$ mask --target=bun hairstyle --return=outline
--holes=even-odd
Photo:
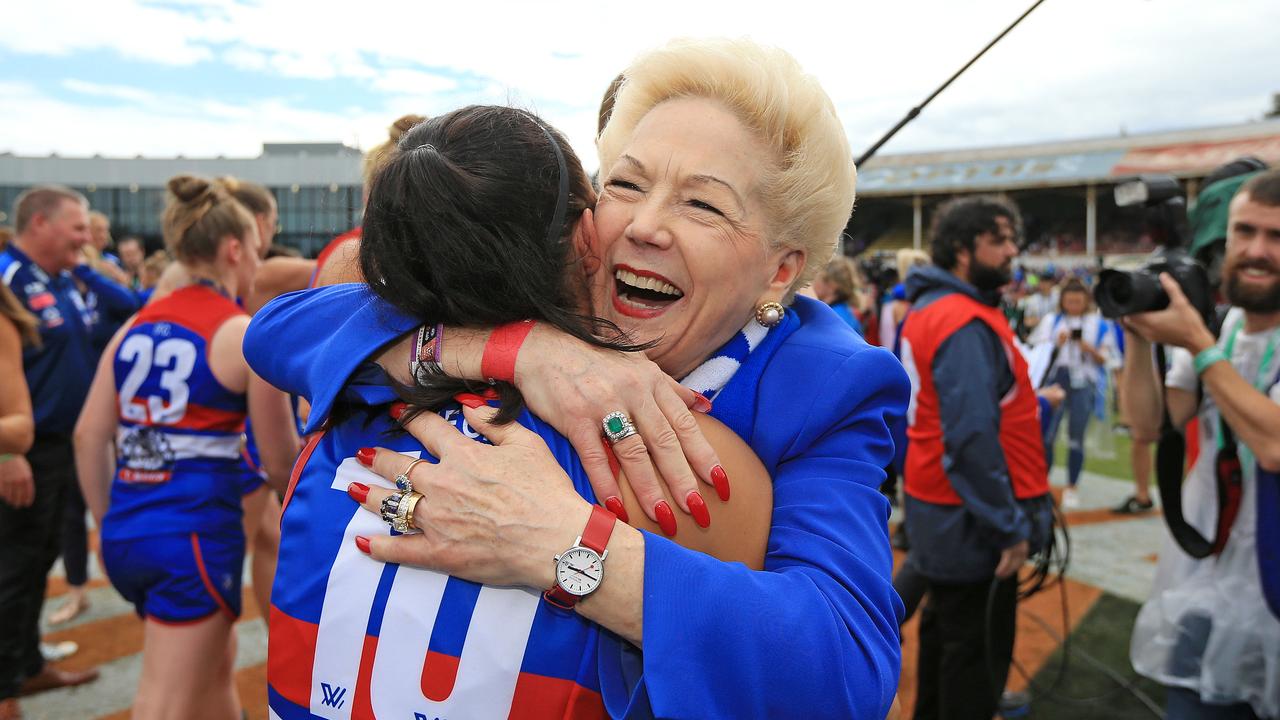
[[[366,188],[371,186],[374,177],[380,169],[385,166],[394,155],[403,136],[415,126],[427,120],[426,116],[414,114],[407,114],[397,119],[388,129],[388,139],[370,149],[365,155],[362,170],[363,177]]]
[[[162,230],[166,248],[181,262],[190,264],[213,261],[216,257],[220,242],[228,235],[243,239],[256,228],[255,221],[246,208],[234,199],[222,183],[197,176],[183,174],[171,178],[167,185],[169,194],[162,218]]]
[[[364,217],[359,263],[372,291],[404,313],[430,323],[461,325],[497,325],[525,319],[542,321],[595,346],[623,350],[645,349],[622,342],[618,327],[576,310],[588,306],[585,277],[572,237],[578,222],[595,197],[575,152],[558,132],[527,112],[500,106],[471,106],[425,121],[405,135],[394,158],[375,176]],[[455,393],[476,386],[437,375],[426,385],[400,389],[403,398],[413,405],[435,409],[448,402]],[[515,387],[499,383],[502,403],[499,423],[515,419],[523,403]],[[567,191],[561,196],[562,177]]]
[[[269,215],[276,207],[275,198],[267,188],[257,183],[229,176],[223,176],[216,179],[234,199],[255,215]]]

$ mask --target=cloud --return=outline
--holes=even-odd
[[[165,68],[214,67],[272,78],[358,84],[371,94],[358,100],[335,93],[320,110],[274,88],[242,100],[196,98],[174,93],[149,102],[145,80],[128,75],[90,87],[72,73],[57,83],[70,97],[34,88],[17,97],[0,87],[0,101],[9,109],[22,102],[82,119],[74,133],[54,133],[26,108],[0,115],[0,136],[14,150],[90,148],[89,152],[118,153],[117,144],[156,154],[175,147],[188,156],[257,148],[262,139],[340,139],[368,146],[382,139],[390,120],[406,111],[433,114],[471,102],[512,102],[543,113],[567,134],[587,165],[592,166],[596,106],[604,87],[636,54],[676,36],[743,35],[788,49],[829,90],[857,152],[861,152],[1025,9],[1027,0],[856,2],[838,5],[812,0],[761,3],[655,0],[642,6],[587,2],[557,4],[499,1],[477,7],[373,0],[338,7],[311,0],[221,0],[80,2],[45,0],[6,7],[7,26],[30,30],[0,35],[0,47],[30,63],[100,50]],[[1267,30],[1280,26],[1280,5],[1272,0],[1238,0],[1229,6],[1194,0],[1076,0],[1045,4],[967,72],[883,150],[887,152],[1048,140],[1242,121],[1260,116],[1278,86],[1269,68],[1280,67],[1280,50]],[[96,101],[91,115],[72,100],[77,94]],[[138,121],[147,133],[108,125]],[[133,107],[100,108],[104,98]],[[206,131],[189,133],[193,121]],[[25,77],[20,66],[9,77]]]

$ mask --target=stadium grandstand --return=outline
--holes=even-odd
[[[859,169],[857,208],[848,228],[847,254],[887,254],[905,247],[921,247],[932,208],[954,196],[984,192],[1002,192],[1012,197],[1023,211],[1028,252],[1019,261],[1032,267],[1053,262],[1061,267],[1098,263],[1099,256],[1142,254],[1152,249],[1139,208],[1117,208],[1112,194],[1116,184],[1143,174],[1171,174],[1181,179],[1188,194],[1193,198],[1203,177],[1218,166],[1242,156],[1254,156],[1273,166],[1280,161],[1280,122],[1280,118],[1235,125],[1036,144],[878,156]]]

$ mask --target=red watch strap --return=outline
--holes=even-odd
[[[531,319],[499,326],[493,330],[486,344],[482,355],[481,372],[484,379],[491,383],[499,381],[514,382],[515,368],[519,350],[535,323]]]
[[[617,521],[616,515],[599,505],[593,505],[591,515],[581,537],[581,545],[603,555]],[[581,598],[566,591],[557,583],[543,593],[545,599],[552,604],[563,609],[572,609]]]
[[[592,513],[581,536],[581,544],[602,555],[607,546],[617,520],[613,513],[598,505],[592,505]]]

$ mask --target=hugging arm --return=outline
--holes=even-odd
[[[891,584],[892,558],[887,536],[887,501],[877,490],[894,451],[889,427],[905,409],[910,388],[905,374],[889,354],[867,348],[843,362],[827,387],[836,391],[814,397],[803,426],[774,472],[774,506],[765,571],[757,572],[692,551],[651,534],[645,533],[643,656],[611,635],[602,639],[602,692],[611,715],[623,716],[646,696],[654,714],[663,717],[884,717],[896,692],[900,670],[899,621],[903,607]]]
[[[515,364],[516,381],[532,411],[567,437],[576,449],[599,498],[620,495],[602,443],[601,419],[610,412],[623,411],[631,417],[641,435],[618,443],[617,457],[647,515],[655,521],[656,504],[663,498],[659,483],[665,481],[678,508],[688,511],[686,496],[697,487],[697,478],[714,484],[721,498],[729,495],[728,483],[712,481],[713,471],[720,463],[691,417],[688,407],[704,403],[641,355],[602,350],[540,325],[528,336]],[[360,284],[345,284],[286,294],[267,304],[255,315],[245,339],[244,354],[257,373],[270,384],[309,400],[316,419],[307,429],[313,429],[331,406],[333,397],[317,397],[319,392],[350,376],[357,367],[394,343],[408,343],[422,320],[404,316]],[[441,367],[450,375],[480,381],[480,366],[489,329],[446,327]],[[409,381],[407,344],[389,354],[384,369],[397,381]]]

